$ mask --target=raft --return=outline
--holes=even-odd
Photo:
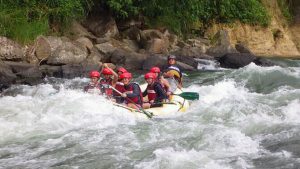
[[[171,114],[173,114],[179,112],[185,112],[189,107],[189,101],[175,94],[181,94],[183,90],[179,89],[175,89],[177,90],[173,93],[176,95],[172,95],[170,101],[166,103],[163,103],[163,105],[164,106],[151,108],[147,109],[143,109],[146,111],[153,114],[154,116],[152,117],[158,117],[165,116]],[[143,117],[147,118],[147,117],[144,113],[139,110],[133,109],[121,104],[113,103],[114,105],[128,110],[136,116],[139,117],[143,116]],[[141,87],[141,88],[143,92],[146,88],[147,84],[142,84]],[[148,98],[143,98],[146,99]]]

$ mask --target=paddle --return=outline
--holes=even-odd
[[[172,95],[176,95],[188,100],[199,100],[199,94],[195,92],[184,92],[180,94],[174,94]]]
[[[127,96],[127,100],[134,104],[134,106],[135,104],[137,108],[138,107],[141,112],[145,114],[148,118],[152,118],[153,116],[154,115],[150,112],[145,111],[143,108],[138,105],[133,101],[129,98]],[[109,85],[109,87],[115,91],[119,94],[121,95],[123,94],[112,86]]]

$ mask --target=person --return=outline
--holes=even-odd
[[[122,79],[122,83],[123,81],[125,91],[120,95],[124,98],[125,98],[125,103],[128,107],[136,109],[140,109],[142,106],[143,102],[143,98],[142,93],[140,87],[137,83],[131,82],[132,77],[131,73],[127,72],[120,75],[120,79]]]
[[[156,79],[160,84],[161,82],[161,84],[165,91],[168,96],[172,94],[175,91],[171,91],[170,85],[169,83],[162,75],[159,67],[152,67],[150,70],[150,72],[154,73],[156,75]]]
[[[115,85],[115,89],[122,93],[125,92],[124,84],[123,83],[121,78],[120,77],[123,73],[127,73],[128,72],[125,68],[121,67],[117,69],[117,73],[119,76],[118,80]],[[124,102],[124,98],[122,97],[121,96],[118,92],[114,91],[113,92],[113,96],[117,104],[118,103],[122,103]]]
[[[162,106],[162,102],[168,98],[168,97],[162,86],[156,79],[156,75],[154,73],[148,72],[150,73],[146,73],[144,77],[145,77],[145,79],[148,84],[146,89],[143,93],[143,97],[148,96],[148,102],[143,104],[143,108],[157,107]]]
[[[116,83],[118,79],[118,77],[117,73],[112,70],[112,69],[107,66],[107,64],[103,64],[103,66],[101,72],[104,76],[104,78],[100,80],[100,84],[102,89],[102,94],[104,94],[108,97],[111,97],[113,92],[112,88],[109,86],[115,87]]]
[[[176,64],[176,56],[174,55],[169,55],[167,59],[168,63],[168,64],[162,67],[164,73],[164,77],[169,78],[173,78],[175,79],[177,84],[176,84],[178,88],[182,88],[182,72],[180,68]]]
[[[89,74],[90,80],[91,80],[89,84],[88,85],[84,87],[84,91],[90,93],[96,94],[100,94],[102,93],[101,91],[101,87],[99,82],[98,81],[100,77],[100,73],[99,72],[94,70],[95,71],[91,71]]]

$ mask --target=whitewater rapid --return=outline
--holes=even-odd
[[[115,106],[100,96],[84,93],[81,88],[89,81],[85,78],[63,79],[48,78],[45,83],[34,86],[18,85],[6,90],[0,100],[0,168],[139,168],[204,168],[208,169],[241,168],[300,168],[300,64],[295,66],[288,66],[258,67],[254,63],[237,70],[228,70],[212,72],[196,72],[187,74],[185,91],[199,92],[200,100],[191,102],[191,106],[187,113],[176,113],[163,117],[151,120],[135,117],[126,110]]]

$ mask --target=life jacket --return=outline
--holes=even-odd
[[[130,98],[127,97],[126,100],[128,103],[131,103],[132,100],[133,102],[140,105],[141,107],[143,103],[143,97],[140,86],[136,83],[133,82],[126,86],[124,85],[125,92],[126,91],[133,91],[133,87],[134,85],[138,86],[139,90],[139,96],[134,97]]]
[[[96,83],[90,83],[86,86],[84,87],[84,91],[88,93],[95,94],[99,94],[99,96],[102,92],[101,91],[100,83],[98,82]]]
[[[110,86],[112,85],[112,79],[110,78],[108,79],[102,79],[100,80],[100,84],[102,87],[102,93],[103,93],[107,96],[112,96],[113,91],[111,87],[110,89],[107,85],[111,85]]]
[[[122,93],[125,92],[124,84],[122,82],[118,81],[115,86],[115,89]],[[114,91],[113,92],[113,96],[120,96],[120,94],[118,92]]]
[[[158,83],[159,82],[155,82],[151,85],[148,84],[146,89],[148,98],[148,101],[155,100],[156,96],[156,93],[154,89],[154,83]]]

